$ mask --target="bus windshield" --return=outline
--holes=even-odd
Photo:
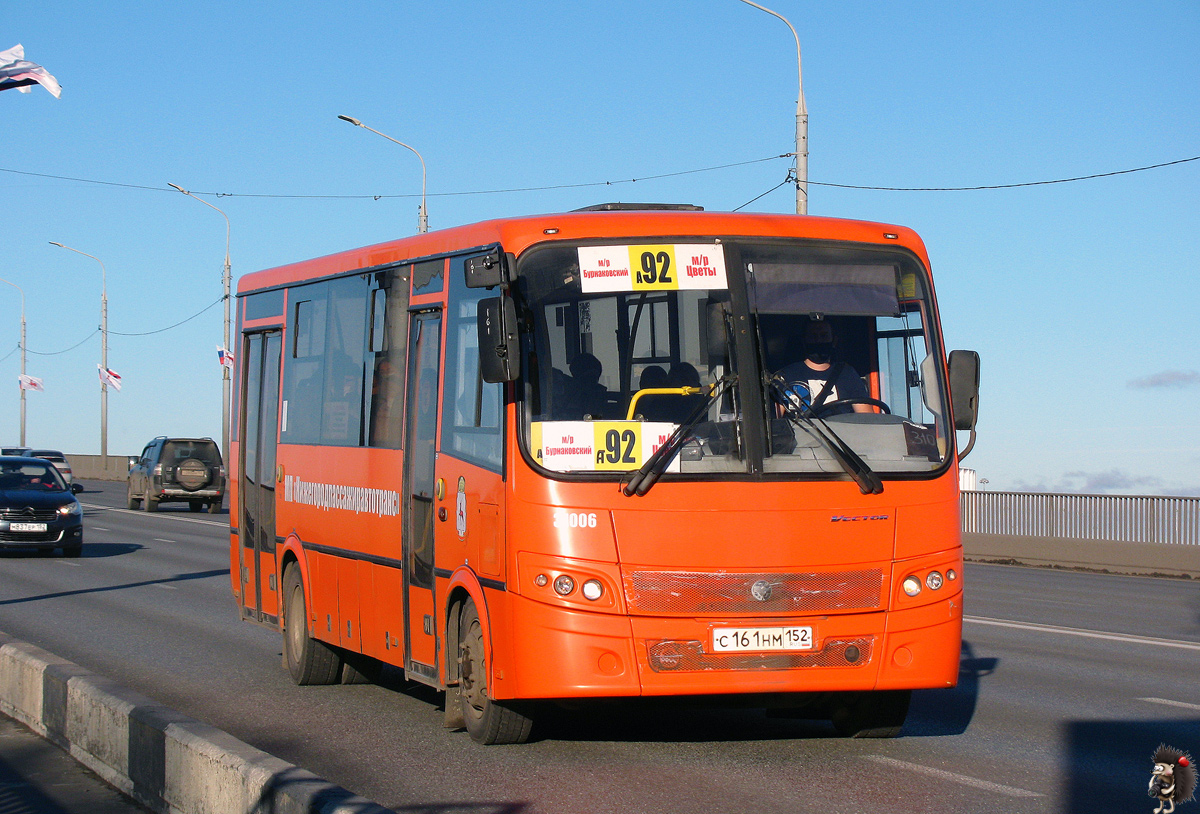
[[[950,458],[949,416],[936,320],[927,275],[917,258],[906,252],[794,240],[690,238],[668,241],[595,245],[559,244],[533,248],[519,260],[516,285],[522,328],[525,422],[521,436],[529,458],[547,471],[573,475],[622,475],[639,468],[682,423],[690,426],[665,472],[694,476],[761,473],[790,477],[844,477],[848,447],[874,473],[909,476],[939,472]]]

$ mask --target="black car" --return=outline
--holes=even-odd
[[[80,484],[68,485],[54,466],[48,461],[26,457],[6,457],[0,457],[0,548],[35,548],[45,550],[61,549],[66,557],[79,557],[82,551],[82,509],[74,494],[83,490]]]
[[[146,511],[155,511],[162,502],[187,502],[192,511],[201,511],[206,507],[211,514],[221,511],[225,488],[225,473],[219,448],[212,438],[174,438],[160,436],[148,443],[139,457],[130,467],[127,490],[127,507],[135,510],[140,503]]]

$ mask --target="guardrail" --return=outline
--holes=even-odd
[[[963,491],[961,501],[963,533],[1096,540],[1115,542],[1170,544],[1200,546],[1200,497],[1100,495],[974,491]]]

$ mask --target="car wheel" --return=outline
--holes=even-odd
[[[197,513],[202,511],[204,507],[204,503],[201,501],[189,501],[189,508],[191,512],[195,512]]]
[[[222,508],[222,504],[220,500],[208,503],[207,509],[208,513],[212,514],[216,514],[220,513]]]
[[[299,568],[294,564],[290,564],[285,571],[283,581],[283,660],[296,685],[323,685],[339,683],[342,673],[342,662],[336,651],[328,645],[312,638],[309,633],[303,586]]]
[[[465,726],[472,739],[481,744],[514,744],[527,742],[532,729],[531,718],[490,698],[487,683],[488,676],[481,622],[474,602],[469,600],[464,607],[459,621],[460,661],[460,689],[461,705]]]
[[[127,489],[127,508],[131,510],[139,509],[140,500],[134,497],[132,491],[132,486],[130,485]]]
[[[151,497],[147,495],[143,500],[143,509],[147,512],[154,512],[158,510],[159,500]]]

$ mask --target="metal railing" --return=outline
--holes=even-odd
[[[1200,545],[1200,497],[1100,495],[974,491],[963,491],[961,501],[962,531],[969,533],[1097,540],[1124,542]]]

